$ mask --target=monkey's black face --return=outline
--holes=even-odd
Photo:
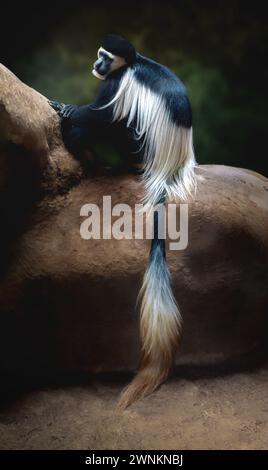
[[[99,57],[95,63],[94,63],[93,67],[96,72],[103,77],[107,75],[109,73],[110,69],[113,59],[107,56],[104,52],[100,52]]]
[[[126,62],[124,58],[115,55],[106,50],[101,47],[98,51],[98,58],[96,62],[94,63],[92,72],[94,76],[95,76],[100,79],[104,80],[110,73],[116,70],[126,64]]]

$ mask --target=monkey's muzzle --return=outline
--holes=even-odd
[[[93,72],[92,70],[93,75],[100,79],[104,80],[108,74],[110,69],[111,64],[111,60],[109,58],[99,57],[93,66]]]

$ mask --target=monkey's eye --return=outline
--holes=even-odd
[[[111,57],[104,51],[100,49],[99,48],[97,55],[99,60],[100,59],[101,59],[107,63],[107,64],[111,64],[113,62],[113,58]]]

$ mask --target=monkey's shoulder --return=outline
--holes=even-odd
[[[145,85],[155,93],[163,98],[169,111],[172,120],[178,124],[188,128],[192,126],[192,115],[191,108],[186,89],[184,85],[178,77],[169,69],[165,66],[139,54],[138,55],[135,65],[135,76],[137,81],[141,84]]]
[[[184,85],[178,77],[167,67],[153,60],[139,54],[137,56],[137,60],[135,64],[135,76],[137,80],[146,85],[154,91],[163,93],[172,91],[173,94],[187,95],[186,89]]]

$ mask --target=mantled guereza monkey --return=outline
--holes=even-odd
[[[179,79],[166,67],[137,53],[133,45],[125,39],[115,35],[107,35],[98,51],[98,57],[93,67],[93,73],[101,82],[97,95],[93,103],[86,105],[65,105],[50,101],[51,106],[61,115],[64,143],[74,153],[81,153],[90,143],[92,129],[112,127],[121,122],[122,136],[124,131],[136,150],[142,156],[145,191],[145,203],[151,207],[164,203],[167,198],[173,201],[183,201],[194,192],[195,186],[194,170],[195,160],[192,142],[192,115],[190,105],[185,88]],[[140,326],[142,346],[142,359],[141,368],[137,375],[121,396],[120,405],[125,407],[138,398],[151,392],[165,380],[170,369],[181,331],[181,317],[171,289],[170,275],[166,262],[164,241],[158,237],[158,212],[154,213],[154,233],[148,266],[145,274],[141,291],[141,317]]]

